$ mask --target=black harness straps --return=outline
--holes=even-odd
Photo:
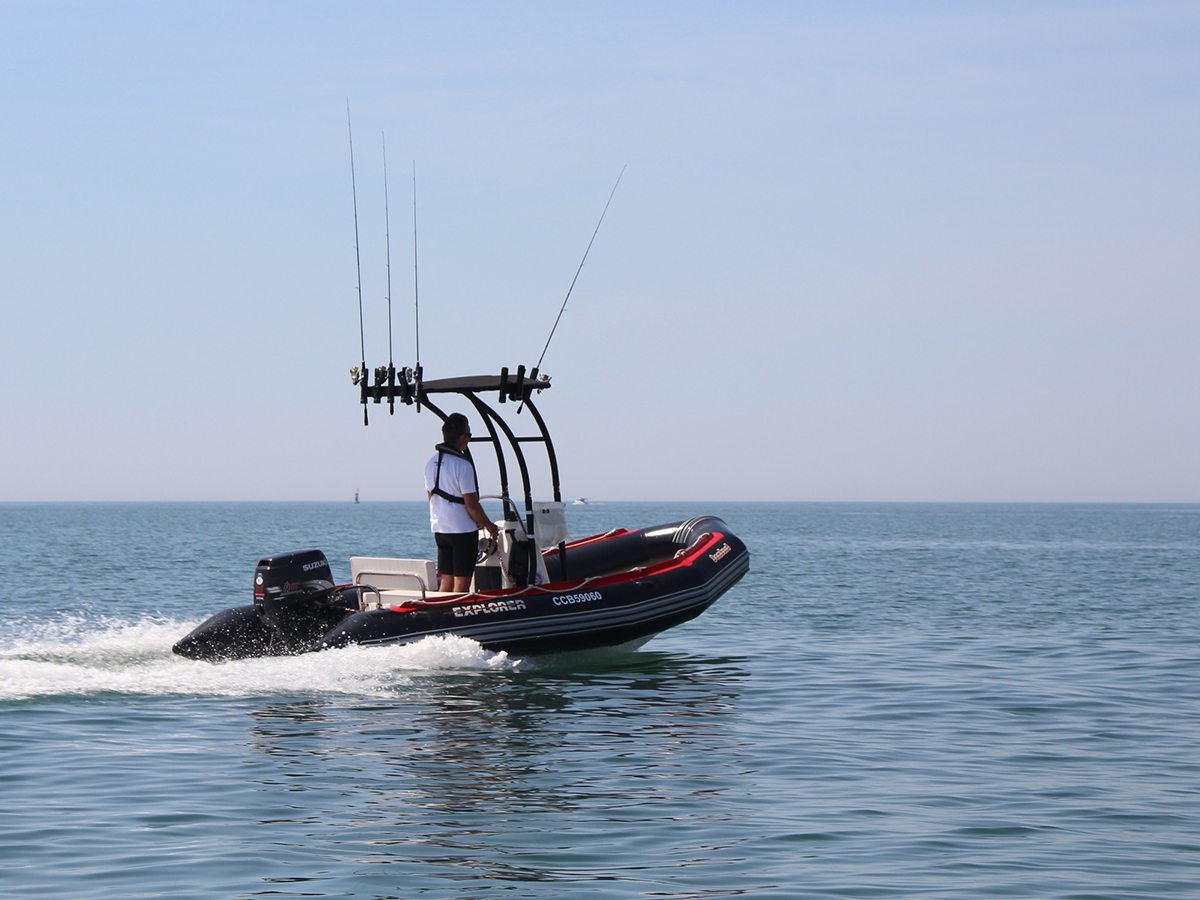
[[[471,467],[476,486],[476,492],[478,492],[478,477],[473,461],[468,451],[464,452],[449,444],[443,443],[436,445],[438,456],[434,487],[431,489],[431,493],[455,504],[465,505],[465,498],[454,495],[440,488],[440,472],[444,456],[448,454],[467,461]]]

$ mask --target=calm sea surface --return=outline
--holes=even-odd
[[[0,898],[718,898],[1200,898],[1200,506],[763,504],[596,504],[568,509],[575,535],[656,524],[708,511],[722,516],[751,549],[751,573],[701,618],[658,637],[636,653],[542,660],[509,658],[457,640],[212,665],[172,657],[170,644],[213,611],[250,602],[252,569],[261,555],[315,545],[327,551],[339,580],[349,580],[349,555],[427,555],[432,548],[423,504],[0,504]]]

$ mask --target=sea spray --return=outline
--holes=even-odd
[[[49,696],[117,694],[140,695],[255,696],[284,694],[374,696],[392,694],[401,690],[414,676],[448,670],[476,669],[481,670],[515,669],[522,661],[484,650],[476,641],[452,635],[428,637],[413,644],[349,648],[305,655],[238,660],[216,664],[186,660],[171,654],[171,643],[193,626],[187,623],[149,619],[133,623],[91,623],[76,618],[51,625],[45,623],[25,637],[9,641],[0,650],[0,701]]]

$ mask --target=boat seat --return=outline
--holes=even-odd
[[[369,584],[381,590],[398,589],[418,589],[422,591],[435,591],[438,584],[435,565],[432,560],[421,559],[350,557],[352,580],[354,584]]]

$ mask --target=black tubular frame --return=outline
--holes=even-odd
[[[528,465],[521,444],[540,443],[545,447],[552,482],[553,500],[561,503],[559,471],[553,443],[544,420],[533,401],[533,395],[551,387],[547,376],[538,377],[536,367],[527,376],[524,365],[518,367],[515,377],[510,377],[508,368],[502,368],[500,376],[475,376],[423,381],[420,373],[382,369],[375,372],[375,385],[370,385],[367,371],[360,376],[360,402],[365,406],[370,399],[377,404],[386,398],[391,406],[396,398],[407,404],[427,407],[444,422],[449,416],[428,398],[432,394],[457,394],[466,398],[480,416],[488,432],[488,436],[472,436],[471,443],[490,443],[496,454],[505,519],[512,519],[515,515],[509,488],[509,473],[505,448],[507,443],[518,465],[524,497],[526,534],[532,543],[534,536],[534,505]],[[500,404],[510,401],[519,403],[517,413],[527,406],[537,426],[538,435],[518,436],[499,412],[482,399],[480,394],[496,392]]]

